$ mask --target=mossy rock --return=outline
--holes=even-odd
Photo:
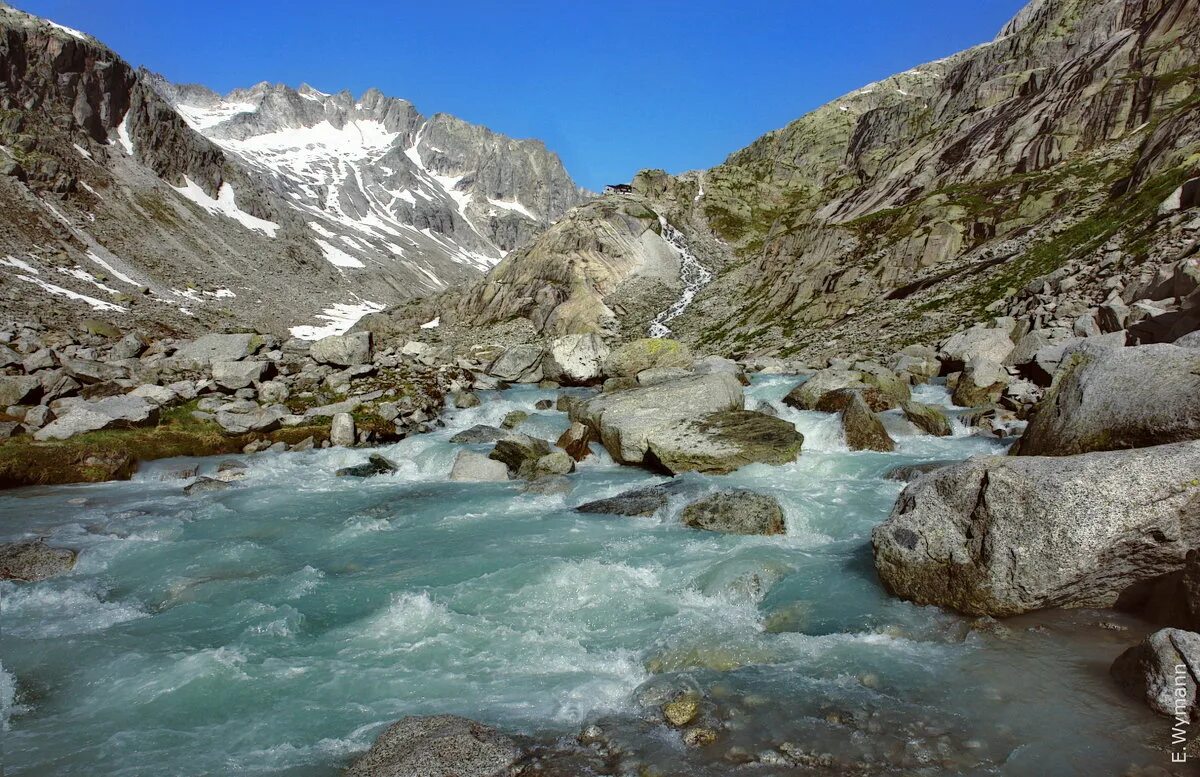
[[[678,341],[670,339],[645,338],[625,343],[612,351],[604,364],[604,374],[610,377],[634,377],[640,372],[653,368],[671,368],[691,369],[693,365],[693,357],[687,346]]]

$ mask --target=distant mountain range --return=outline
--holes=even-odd
[[[134,69],[93,37],[0,5],[0,204],[0,275],[5,311],[65,320],[90,312],[140,319],[183,330],[243,324],[312,334],[346,327],[358,314],[473,280],[591,195],[573,182],[556,156],[537,140],[515,140],[445,114],[423,117],[411,103],[371,90],[359,97],[265,84],[221,96],[202,86],[172,84],[159,75]]]

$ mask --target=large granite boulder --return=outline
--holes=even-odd
[[[1092,451],[1135,448],[1200,438],[1200,352],[1165,344],[1115,349],[1086,349],[1072,354],[1064,362],[1053,386],[1039,403],[1025,433],[1014,448],[1013,454],[1062,456]]]
[[[328,336],[312,343],[308,354],[319,363],[345,367],[371,363],[372,341],[370,332],[355,332],[350,334]]]
[[[478,444],[495,442],[507,436],[510,432],[499,427],[482,424],[477,424],[452,436],[449,441],[453,443],[464,444]]]
[[[350,447],[356,443],[357,439],[356,423],[351,413],[347,412],[340,412],[332,415],[330,435],[330,442],[333,446]]]
[[[667,506],[670,496],[680,492],[682,485],[676,481],[669,483],[637,488],[611,497],[593,501],[579,505],[576,510],[583,513],[620,515],[625,516],[648,516]]]
[[[675,340],[663,338],[646,338],[626,343],[611,351],[604,365],[604,374],[608,377],[635,377],[638,373],[654,368],[670,368],[691,369],[693,365],[693,358],[687,346]]]
[[[610,353],[610,349],[599,336],[593,333],[567,335],[556,339],[550,343],[543,358],[542,365],[544,378],[555,381],[563,385],[591,385],[602,381],[604,363]]]
[[[212,373],[214,381],[221,387],[233,391],[238,389],[245,388],[262,381],[266,374],[269,366],[267,362],[255,361],[218,361],[212,363]]]
[[[543,378],[543,351],[540,346],[529,344],[523,344],[510,347],[492,362],[487,371],[491,375],[502,380],[517,383],[539,383]]]
[[[266,432],[278,429],[290,414],[286,406],[278,405],[263,407],[249,400],[230,403],[220,408],[215,415],[216,422],[228,434],[239,435],[251,432]]]
[[[465,482],[494,482],[507,481],[509,477],[508,468],[504,463],[477,452],[463,450],[458,452],[449,476],[450,481]]]
[[[695,501],[683,509],[680,518],[684,524],[693,528],[724,533],[747,535],[774,535],[787,533],[782,507],[774,497],[747,490],[732,490],[719,492]]]
[[[752,463],[780,465],[792,462],[800,454],[804,438],[791,423],[762,413],[744,410],[721,411],[654,430],[647,437],[649,449],[643,463],[673,475],[691,471],[713,474],[726,474]]]
[[[125,428],[154,425],[159,419],[159,406],[139,396],[123,395],[91,400],[82,400],[70,405],[66,413],[36,432],[34,436],[37,441],[64,440],[82,433],[106,429]]]
[[[909,402],[903,403],[902,408],[905,418],[924,433],[935,436],[950,436],[952,432],[949,417],[941,407],[917,402]]]
[[[735,376],[725,373],[693,376],[653,386],[633,388],[600,395],[575,404],[570,411],[571,419],[588,425],[617,463],[644,464],[650,449],[650,438],[658,434],[667,434],[687,421],[702,419],[713,413],[742,409],[744,400],[742,386]]]
[[[952,402],[961,407],[973,407],[998,403],[1004,388],[1012,381],[1007,372],[999,363],[984,357],[974,357],[966,363],[952,393]]]
[[[73,568],[77,557],[77,552],[69,549],[53,547],[39,541],[0,544],[0,580],[15,580],[27,582],[36,582],[66,572]]]
[[[582,461],[591,454],[590,444],[592,437],[591,428],[579,422],[572,422],[570,426],[556,441],[556,446],[562,449],[575,461]]]
[[[1111,675],[1126,694],[1145,703],[1158,714],[1173,718],[1184,724],[1200,719],[1200,705],[1197,700],[1197,689],[1200,684],[1200,634],[1176,629],[1163,629],[1150,635],[1118,657],[1111,667]]]
[[[851,389],[862,390],[868,387],[862,380],[862,372],[839,368],[829,368],[816,373],[790,391],[783,400],[786,405],[801,410],[816,410],[821,400],[827,393],[843,389]]]
[[[495,729],[464,718],[448,715],[424,717],[406,717],[393,724],[380,735],[367,753],[357,759],[345,773],[345,777],[505,777],[522,753],[513,741]]]
[[[888,519],[874,530],[872,537],[876,567],[884,583],[894,594],[921,604],[936,604],[974,615],[1008,616],[1048,607],[1108,607],[1158,577],[1183,569],[1187,551],[1200,544],[1200,441],[1132,450],[1100,452],[1067,457],[980,457],[927,474],[905,488]]]

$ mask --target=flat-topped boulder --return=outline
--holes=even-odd
[[[320,363],[346,367],[370,363],[372,354],[372,341],[370,332],[355,332],[349,334],[328,336],[312,343],[309,352],[310,357]]]
[[[593,333],[567,335],[556,339],[549,344],[542,361],[544,378],[569,386],[591,385],[602,381],[604,364],[610,353],[610,349],[599,336]]]
[[[647,437],[649,449],[643,463],[671,474],[695,471],[710,474],[725,474],[754,463],[780,465],[792,462],[800,455],[804,438],[790,422],[758,412],[743,410],[728,410],[709,414],[702,417],[683,421],[676,425],[653,430]]]
[[[655,368],[670,368],[691,369],[693,365],[693,357],[687,346],[678,341],[665,338],[645,338],[626,343],[611,351],[604,365],[604,374],[609,377],[633,377],[644,371]]]
[[[1109,607],[1156,579],[1183,569],[1188,550],[1200,545],[1200,441],[1063,457],[993,456],[976,458],[923,475],[904,490],[888,519],[871,534],[876,567],[886,587],[900,597],[919,603],[939,605],[974,615],[1010,616],[1049,607]]]
[[[617,463],[643,464],[650,449],[651,436],[666,434],[688,421],[699,420],[714,413],[742,409],[744,401],[743,389],[736,377],[726,372],[688,377],[653,386],[632,388],[605,394],[574,404],[570,411],[571,419],[588,425]]]
[[[1144,447],[1200,438],[1200,351],[1164,344],[1113,349],[1091,348],[1075,352],[1064,360],[1054,384],[1039,403],[1025,432],[1014,448],[1013,454],[1066,456],[1085,452]]]
[[[216,361],[237,361],[247,358],[256,352],[266,342],[262,336],[251,333],[237,333],[233,334],[207,334],[181,345],[172,356],[173,360],[180,362],[189,362],[205,367]]]
[[[82,400],[72,404],[63,416],[53,421],[34,434],[37,441],[64,440],[82,433],[115,428],[130,428],[156,424],[159,417],[159,406],[140,396],[124,395],[91,400]]]

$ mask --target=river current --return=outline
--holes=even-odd
[[[1144,626],[1111,613],[1071,610],[985,624],[889,598],[875,577],[869,546],[870,529],[884,519],[903,485],[882,476],[895,465],[1004,452],[1003,442],[959,432],[947,439],[916,435],[895,412],[886,417],[899,449],[893,454],[847,452],[835,416],[790,410],[779,401],[798,379],[760,375],[747,391],[747,404],[768,403],[805,433],[804,453],[791,466],[752,466],[724,478],[686,477],[698,489],[741,486],[776,495],[788,513],[786,537],[739,537],[697,532],[677,523],[682,498],[652,518],[576,514],[573,506],[665,478],[614,464],[602,449],[579,466],[571,495],[524,495],[519,483],[477,484],[445,481],[458,447],[448,437],[476,423],[496,423],[514,408],[534,413],[520,431],[552,440],[569,424],[563,413],[532,410],[535,402],[558,393],[525,387],[486,394],[480,408],[449,411],[446,428],[379,450],[401,465],[397,474],[364,480],[334,477],[334,469],[364,461],[366,451],[341,449],[148,463],[132,482],[24,489],[0,495],[0,541],[37,537],[82,551],[72,573],[35,584],[0,583],[0,692],[6,775],[335,775],[387,725],[403,715],[451,712],[544,740],[569,737],[596,721],[635,763],[652,764],[660,774],[722,775],[752,760],[752,774],[806,774],[791,764],[813,755],[913,774],[1120,774],[1135,764],[1165,765],[1170,725],[1120,695],[1106,675],[1111,660],[1144,633]],[[692,749],[658,719],[660,701],[683,687],[703,692],[722,728],[716,744]],[[247,463],[247,477],[230,490],[187,497],[164,473],[197,462],[205,473],[231,457]],[[946,404],[944,389],[920,387],[919,399]]]

